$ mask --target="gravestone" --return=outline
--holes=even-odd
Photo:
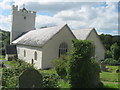
[[[26,70],[19,76],[19,88],[42,88],[42,76],[37,70],[30,68]]]
[[[102,66],[100,66],[102,71],[106,71],[106,65],[102,60],[101,65]]]

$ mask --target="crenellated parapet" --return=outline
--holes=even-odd
[[[14,10],[17,11],[18,11],[18,5],[13,5],[12,8],[13,12]]]
[[[34,29],[35,28],[35,24],[36,12],[28,10],[24,7],[21,9],[18,8],[18,5],[13,5],[12,8],[12,20],[11,35],[11,40],[10,38],[11,42],[16,39],[20,36],[25,32],[27,32]]]
[[[20,9],[18,9],[18,5],[13,5],[12,8],[13,11],[17,11],[29,13],[36,14],[36,12],[34,11],[27,10],[26,8]]]

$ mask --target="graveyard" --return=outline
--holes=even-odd
[[[11,61],[4,61],[4,63],[10,66],[12,66],[8,68],[4,67],[1,68],[2,72],[2,87],[3,89],[12,88],[72,88],[70,87],[75,88],[107,88],[112,89],[112,88],[116,89],[119,88],[119,76],[120,72],[117,70],[119,70],[119,66],[115,65],[107,65],[106,63],[105,70],[106,71],[101,70],[99,67],[98,63],[93,59],[89,59],[88,57],[91,57],[90,53],[89,55],[88,52],[92,51],[91,50],[91,45],[89,41],[76,41],[73,43],[79,46],[74,47],[76,51],[72,52],[70,57],[68,56],[64,56],[58,59],[54,60],[54,63],[52,64],[56,65],[52,68],[46,69],[36,69],[33,64],[31,64],[27,63],[22,60],[15,59]],[[79,43],[83,43],[84,45],[83,44],[84,50],[89,44],[89,46],[86,51],[87,53],[85,54],[83,54],[83,58],[82,59],[79,57],[73,55],[80,55],[78,54],[81,53],[81,52],[79,48],[81,44]],[[76,77],[79,78],[75,82]],[[86,55],[86,54],[87,54],[87,58]],[[82,85],[80,84],[83,83]],[[2,59],[4,60],[4,58]],[[77,54],[76,53],[77,51]],[[31,83],[28,83],[29,82]]]
[[[118,88],[118,73],[115,72],[115,70],[119,67],[117,66],[106,66],[110,68],[109,69],[107,72],[103,72],[103,70],[100,74],[100,78],[103,83],[104,84],[106,88]],[[60,87],[63,88],[69,88],[70,86],[68,81],[64,81],[64,80],[58,78],[58,82],[57,82]],[[46,74],[52,74],[50,75],[56,74],[56,71],[53,69],[49,69],[51,70],[37,70],[41,73]],[[17,67],[18,63],[18,62],[14,60],[12,61],[6,61],[5,63],[10,65],[14,68],[15,67]],[[15,86],[13,83],[13,86],[9,88],[15,88]],[[16,82],[12,82],[14,83]],[[52,79],[51,80],[52,82]]]

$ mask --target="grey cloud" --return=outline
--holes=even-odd
[[[26,3],[25,4],[27,9],[33,10],[39,12],[48,12],[55,13],[63,10],[67,10],[74,9],[72,10],[76,9],[80,9],[82,7],[80,6],[86,5],[90,5],[95,6],[97,3],[98,5],[102,3],[92,2],[52,2],[48,3],[44,4],[46,3],[42,4],[44,3],[32,2],[28,2]],[[22,7],[21,5],[20,7]]]

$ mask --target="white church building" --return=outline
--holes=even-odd
[[[76,39],[83,40],[92,40],[95,46],[95,56],[98,61],[104,59],[104,55],[105,49],[95,29],[85,29],[75,30],[71,30],[67,24],[65,25],[61,25],[52,27],[37,29],[35,31],[35,22],[36,12],[26,10],[25,8],[18,10],[18,6],[13,5],[12,8],[12,21],[11,40],[11,44],[16,46],[16,48],[17,52],[16,52],[18,59],[23,60],[26,62],[33,64],[34,64],[35,67],[39,69],[50,68],[52,67],[52,65],[51,61],[59,57],[67,52],[70,52],[72,49],[72,40]],[[8,57],[13,54],[7,54]]]

